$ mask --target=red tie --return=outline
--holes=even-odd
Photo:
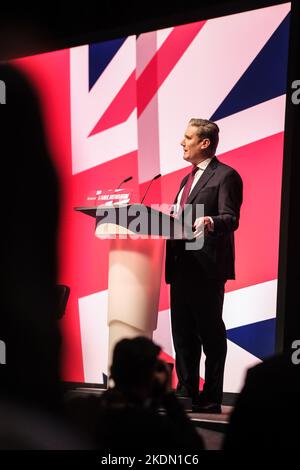
[[[187,181],[184,187],[184,189],[181,197],[180,204],[179,214],[182,212],[187,201],[195,175],[199,168],[196,166],[194,166],[193,170],[189,173]]]

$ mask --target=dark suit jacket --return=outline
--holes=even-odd
[[[235,278],[234,259],[234,231],[238,228],[243,187],[242,180],[238,173],[232,168],[222,163],[215,157],[210,163],[188,197],[187,204],[191,205],[193,223],[196,217],[196,204],[204,204],[204,216],[211,216],[214,222],[214,231],[208,234],[205,238],[202,249],[186,251],[184,240],[168,240],[166,256],[166,282],[171,283],[176,269],[176,265],[180,260],[180,267],[198,275],[202,275],[209,278],[224,280]],[[187,181],[188,175],[182,181],[174,203],[176,203],[180,191]]]

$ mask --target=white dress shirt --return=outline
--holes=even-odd
[[[212,159],[213,158],[207,158],[207,159],[198,164],[197,166],[199,169],[196,173],[194,177],[192,185],[189,193],[190,195],[193,189],[196,185],[201,177],[204,171],[210,163]],[[184,188],[184,186],[183,186],[178,196],[177,201],[175,208],[175,214],[178,214],[178,212],[180,208],[180,203],[182,195]],[[211,222],[213,223],[212,219],[210,217]]]

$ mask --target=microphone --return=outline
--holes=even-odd
[[[122,186],[121,185],[131,180],[132,179],[134,178],[131,176],[130,176],[128,177],[120,182],[120,183],[116,189],[118,189]]]
[[[157,174],[159,175],[154,176],[150,182],[143,197],[141,201],[141,205],[142,204],[147,194],[149,189],[150,189],[150,187],[154,180],[155,180],[161,177],[161,174]]]

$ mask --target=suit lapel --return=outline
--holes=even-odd
[[[187,200],[187,204],[191,204],[194,199],[204,186],[214,174],[217,167],[219,163],[218,159],[215,157],[210,163],[204,171],[202,175],[197,183],[191,192]]]

